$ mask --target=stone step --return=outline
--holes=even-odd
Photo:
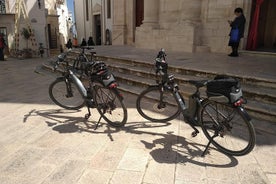
[[[239,75],[229,74],[214,72],[207,72],[203,70],[186,68],[187,67],[182,67],[171,65],[169,62],[169,72],[175,74],[190,75],[195,76],[212,79],[213,78],[217,75],[226,75],[234,77],[238,79],[244,83],[249,84],[256,86],[265,87],[269,88],[276,89],[276,80],[264,78],[256,77],[253,78],[248,76]],[[121,64],[125,64],[128,66],[138,67],[153,68],[154,60],[153,58],[152,62],[146,61],[140,61],[132,59],[119,58],[106,56],[97,56],[97,60],[101,60],[114,65],[119,63]]]
[[[252,83],[248,84],[246,82],[242,81],[241,81],[243,92],[246,97],[252,99],[265,102],[269,104],[273,104],[276,105],[276,89],[265,87],[259,87],[257,88],[251,84]],[[154,79],[155,77],[154,70],[153,66],[147,68],[141,65],[139,66],[131,66],[126,64],[116,63],[111,63],[109,62],[108,64],[110,68],[114,71],[118,72],[117,76],[119,76],[125,74],[129,74],[128,79],[135,78],[136,76],[150,79]],[[188,84],[187,81],[190,80],[203,80],[207,78],[206,77],[190,75],[185,74],[181,74],[175,73],[177,74],[174,74],[176,81],[179,84]],[[208,78],[206,79],[211,79],[212,78]]]

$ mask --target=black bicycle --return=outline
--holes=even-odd
[[[96,129],[102,117],[106,122],[115,127],[123,127],[127,120],[127,110],[124,104],[123,97],[120,93],[117,88],[118,85],[112,73],[111,74],[104,62],[96,61],[91,62],[87,61],[81,63],[81,67],[77,68],[83,72],[78,77],[75,70],[75,66],[80,66],[75,63],[80,61],[75,60],[71,66],[66,59],[68,53],[64,53],[59,56],[55,62],[54,69],[55,71],[59,65],[61,68],[62,76],[58,78],[50,84],[49,89],[49,95],[53,102],[57,105],[66,109],[76,110],[81,108],[85,106],[88,108],[88,113],[84,116],[87,120],[91,115],[90,108],[96,108],[101,116],[97,124]],[[88,80],[88,84],[84,85],[80,79],[80,78],[86,77]]]
[[[235,156],[241,156],[250,153],[255,146],[256,136],[250,117],[242,105],[247,101],[243,97],[239,81],[233,78],[224,76],[218,76],[212,80],[204,80],[198,81],[192,80],[186,81],[197,89],[195,91],[189,98],[189,105],[187,109],[184,99],[175,80],[173,75],[169,75],[167,71],[168,67],[165,58],[166,55],[163,49],[159,52],[155,62],[156,73],[157,79],[161,77],[161,80],[156,80],[157,84],[149,86],[148,88],[141,92],[136,101],[136,107],[140,115],[146,119],[155,122],[162,122],[172,120],[182,113],[186,122],[194,129],[192,136],[196,136],[199,132],[196,127],[197,125],[201,126],[202,130],[209,141],[202,155],[203,157],[211,143],[223,153]],[[200,93],[200,88],[207,87],[207,97],[202,97]]]

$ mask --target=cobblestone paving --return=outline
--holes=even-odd
[[[274,124],[253,120],[254,125],[263,124],[257,131],[257,145],[251,153],[242,157],[232,157],[224,155],[212,147],[204,158],[200,156],[207,141],[201,132],[195,139],[190,136],[192,129],[179,118],[167,123],[153,123],[145,120],[138,114],[135,108],[136,97],[124,93],[125,101],[128,108],[128,122],[124,128],[116,129],[109,126],[102,120],[97,130],[93,130],[100,115],[93,109],[93,116],[87,121],[83,120],[87,109],[83,108],[79,111],[70,111],[62,109],[52,103],[48,96],[48,86],[54,79],[53,75],[40,75],[34,72],[35,67],[44,61],[40,59],[18,60],[11,59],[0,63],[0,184],[52,184],[56,183],[99,184],[108,183],[117,184],[171,184],[191,184],[200,183],[209,184],[224,183],[229,184],[246,183],[251,184],[276,183],[276,129]]]

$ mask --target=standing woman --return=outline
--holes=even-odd
[[[234,11],[234,15],[235,13],[236,17],[233,22],[229,20],[228,22],[231,28],[230,35],[229,33],[230,38],[229,43],[228,45],[232,47],[232,54],[231,52],[228,56],[234,57],[238,57],[238,49],[241,37],[242,39],[244,35],[244,32],[245,24],[246,20],[245,17],[243,13],[243,9],[241,8],[236,8]]]

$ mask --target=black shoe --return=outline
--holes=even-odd
[[[232,54],[230,54],[227,56],[234,57],[238,57],[238,54],[230,53]]]

